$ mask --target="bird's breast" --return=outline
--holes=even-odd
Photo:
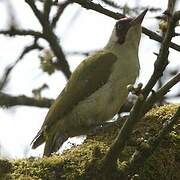
[[[109,106],[110,110],[108,110],[114,112],[112,113],[117,113],[122,105],[125,103],[126,99],[128,94],[127,85],[132,84],[134,84],[136,79],[139,74],[139,68],[140,70],[139,64],[139,60],[137,55],[136,57],[135,53],[133,56],[126,54],[128,55],[122,56],[120,56],[116,63],[114,65],[112,69],[112,72],[108,82],[110,87],[109,88],[111,93],[110,96],[108,108]]]
[[[74,129],[74,133],[69,136],[71,136],[79,134],[83,134],[84,129],[88,128],[97,124],[101,123],[110,119],[118,112],[120,108],[124,103],[126,99],[128,94],[127,85],[129,84],[133,84],[135,81],[138,74],[139,70],[138,58],[134,59],[133,58],[127,59],[126,60],[128,61],[124,61],[120,58],[113,66],[110,77],[108,78],[107,82],[87,98],[77,104],[73,109],[71,113],[69,113],[67,117],[65,117],[66,121],[68,121],[67,126],[69,127],[63,127],[66,129]]]

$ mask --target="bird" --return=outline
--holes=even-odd
[[[141,24],[148,10],[148,8],[135,18],[125,17],[117,20],[115,24],[108,42],[102,49],[89,56],[83,61],[78,66],[74,71],[62,92],[60,94],[51,106],[48,112],[40,130],[32,141],[32,149],[36,148],[45,142],[45,144],[43,156],[49,156],[53,153],[57,152],[64,142],[70,137],[85,135],[89,130],[98,125],[113,118],[115,114],[117,114],[120,108],[126,101],[128,94],[127,86],[130,84],[134,84],[139,74],[140,67],[138,55],[139,45],[142,29]]]

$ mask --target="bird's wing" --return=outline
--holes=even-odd
[[[50,108],[44,123],[43,126],[47,128],[47,129],[56,122],[60,120],[63,116],[70,112],[73,108],[75,106],[81,101],[92,94],[98,89],[106,83],[110,75],[112,68],[113,64],[116,62],[117,58],[113,53],[105,51],[101,51],[89,57],[81,63],[73,73],[66,86],[59,96]]]

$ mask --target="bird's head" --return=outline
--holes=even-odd
[[[147,9],[140,14],[140,15],[135,18],[126,17],[121,19],[117,21],[115,25],[111,36],[109,42],[114,44],[115,43],[121,45],[127,43],[135,43],[139,44],[140,37],[141,33],[141,24],[148,9]]]

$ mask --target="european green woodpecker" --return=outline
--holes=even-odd
[[[68,138],[85,134],[91,130],[94,127],[112,118],[119,111],[120,107],[124,104],[128,94],[127,85],[134,83],[139,73],[140,65],[139,67],[138,51],[141,34],[141,23],[147,11],[146,9],[136,19],[126,17],[117,21],[115,25],[110,38],[106,46],[101,50],[86,58],[76,69],[72,74],[67,84],[50,108],[48,113],[42,126],[32,143],[32,147],[33,149],[45,142],[44,156],[49,156],[52,152],[56,152]]]

